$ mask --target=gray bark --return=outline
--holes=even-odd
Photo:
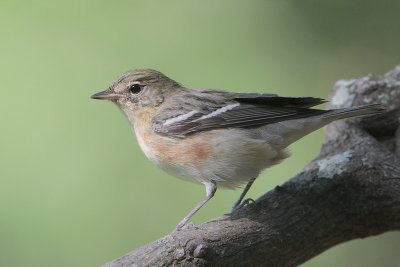
[[[200,225],[174,232],[169,235],[135,250],[120,258],[106,264],[107,267],[127,266],[296,266],[310,259],[337,244],[354,239],[377,235],[387,231],[400,230],[400,66],[381,77],[370,75],[359,79],[337,82],[330,98],[331,109],[373,103],[381,103],[389,110],[384,115],[344,120],[330,124],[326,129],[325,140],[318,157],[314,160],[299,174],[273,190],[266,193],[253,203],[231,214]]]

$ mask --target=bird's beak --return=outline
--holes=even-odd
[[[109,89],[100,92],[92,95],[91,97],[92,99],[109,100],[116,100],[122,97],[121,96],[121,95],[114,92]]]

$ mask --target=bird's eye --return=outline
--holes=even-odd
[[[141,85],[136,83],[137,84],[134,84],[130,85],[128,89],[129,89],[130,92],[134,94],[138,94],[142,89]]]

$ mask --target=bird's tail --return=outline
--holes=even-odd
[[[310,118],[305,118],[297,120],[289,121],[282,127],[278,127],[280,136],[283,136],[283,141],[284,147],[288,146],[292,143],[306,135],[336,120],[354,117],[363,116],[374,115],[379,114],[384,112],[385,110],[382,105],[378,104],[370,104],[361,106],[338,109],[328,110],[320,115],[314,117],[314,119]],[[272,130],[266,126],[268,131]]]
[[[331,110],[324,114],[324,116],[327,120],[332,121],[353,117],[367,116],[372,115],[380,114],[384,112],[385,112],[385,108],[380,104],[369,104],[371,105],[366,105],[353,107],[345,108],[341,109]]]

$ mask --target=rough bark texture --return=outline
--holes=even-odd
[[[230,215],[193,227],[174,232],[169,235],[133,251],[128,254],[105,265],[109,267],[126,266],[297,266],[333,246],[346,241],[380,234],[388,230],[400,230],[400,65],[382,77],[370,75],[359,79],[337,82],[330,99],[331,108],[336,108],[373,103],[381,103],[388,109],[387,113],[372,117],[344,120],[333,123],[327,127],[324,143],[319,156],[306,167],[303,172],[259,198],[256,202],[245,207]]]

